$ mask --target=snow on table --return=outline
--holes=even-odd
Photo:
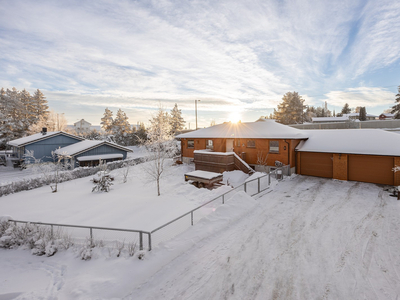
[[[218,173],[206,171],[196,170],[197,171],[190,172],[185,174],[185,176],[189,176],[201,178],[210,180],[216,178],[220,177],[223,175],[220,173]]]

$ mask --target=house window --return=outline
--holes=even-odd
[[[210,149],[213,150],[213,140],[206,140],[206,149]]]
[[[256,140],[247,140],[247,148],[256,148],[255,141]]]
[[[236,146],[239,147],[241,146],[240,141],[240,139],[236,139]]]
[[[187,148],[194,148],[194,140],[188,140],[188,143]]]
[[[279,141],[269,141],[269,152],[272,153],[279,153]]]

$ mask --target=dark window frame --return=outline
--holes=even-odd
[[[187,140],[187,148],[190,149],[194,149],[194,143],[195,145],[194,140],[195,139],[191,140]]]
[[[246,148],[256,148],[256,144],[255,140],[247,140],[246,146],[248,147]]]
[[[280,150],[279,141],[274,140],[270,140],[269,143],[269,153],[280,153]],[[277,150],[270,150],[273,148],[277,148]],[[272,145],[272,143],[276,144],[275,143],[278,145]]]
[[[206,149],[210,149],[213,150],[214,148],[214,143],[212,139],[207,139],[206,142]]]

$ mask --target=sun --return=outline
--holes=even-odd
[[[229,116],[229,121],[233,123],[238,123],[241,119],[241,114],[238,112],[232,112]]]

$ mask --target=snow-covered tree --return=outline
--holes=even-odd
[[[282,97],[282,102],[278,105],[278,109],[274,111],[274,116],[277,122],[288,125],[289,124],[298,124],[303,123],[304,119],[304,108],[305,110],[304,99],[296,92],[288,92]]]
[[[20,100],[18,91],[14,87],[12,90],[6,89],[8,90],[1,89],[0,94],[0,143],[4,144],[11,140],[22,137],[23,136],[27,126],[27,121],[24,117],[25,110]]]
[[[174,137],[171,133],[171,126],[168,115],[162,108],[159,108],[157,114],[150,120],[151,124],[147,131],[147,136],[148,140],[144,143],[148,152],[147,159],[147,163],[143,164],[144,171],[149,175],[151,179],[155,181],[157,186],[157,193],[160,197],[160,180],[166,169],[166,160],[174,155],[176,150],[176,144],[174,140]]]
[[[178,107],[176,103],[173,109],[171,110],[170,117],[171,129],[171,133],[175,135],[176,133],[180,131],[184,128],[184,124],[185,122],[182,116],[181,115],[181,111]]]
[[[128,118],[125,113],[120,109],[119,109],[113,122],[112,127],[112,132],[114,136],[114,139],[116,143],[124,145],[128,145],[129,144],[128,140],[131,132],[131,127],[128,121]]]
[[[107,108],[106,108],[103,116],[101,119],[101,127],[106,131],[104,132],[110,133],[112,132],[113,124],[113,112]]]
[[[396,103],[392,108],[391,113],[395,114],[394,115],[395,120],[396,119],[400,119],[400,86],[398,86],[398,95],[397,93],[395,101]]]
[[[36,117],[38,120],[40,116],[44,116],[42,117],[47,118],[48,114],[49,114],[48,109],[49,108],[47,104],[48,103],[45,96],[44,95],[38,88],[33,95],[32,100],[32,104],[35,115],[36,113]]]

